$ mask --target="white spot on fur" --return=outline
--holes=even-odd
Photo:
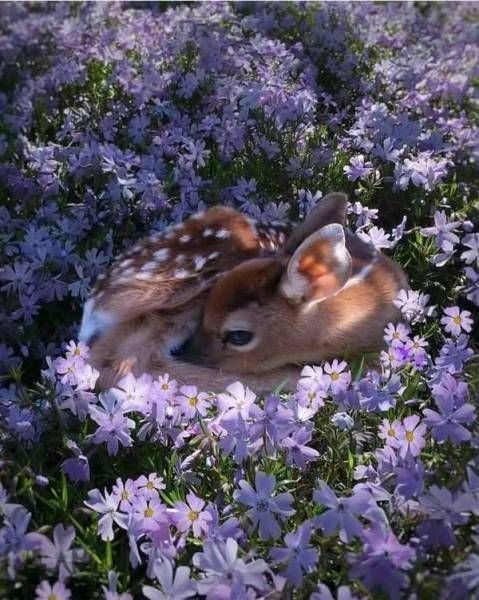
[[[169,248],[162,248],[153,253],[153,257],[158,261],[163,261],[167,259],[169,255],[170,251]]]
[[[179,239],[180,243],[187,243],[191,240],[191,236],[187,234],[183,234]]]
[[[152,278],[153,274],[151,271],[147,271],[149,272],[141,272],[136,274],[135,277],[136,279],[141,280],[147,280]]]
[[[146,263],[141,267],[140,271],[143,272],[151,271],[157,268],[158,264],[156,261],[150,261]]]
[[[213,260],[219,256],[220,254],[220,253],[216,251],[211,253],[208,256],[208,260]]]
[[[185,257],[185,255],[181,253],[176,256],[175,261],[176,263],[180,263],[184,261]]]
[[[195,256],[194,259],[194,266],[196,271],[197,271],[201,270],[208,260],[209,259],[203,256]]]
[[[174,272],[174,277],[178,279],[185,279],[191,276],[191,273],[188,271],[184,269],[176,269]]]
[[[210,237],[214,235],[214,230],[210,228],[206,228],[203,232],[202,236],[206,238],[206,237]]]
[[[232,233],[228,230],[223,228],[219,230],[216,233],[215,237],[219,239],[227,239],[231,234]]]
[[[122,268],[126,268],[127,267],[133,263],[133,259],[126,259],[120,263],[120,267]]]

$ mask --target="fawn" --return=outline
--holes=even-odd
[[[407,287],[407,280],[400,266],[344,229],[347,206],[347,196],[335,193],[325,197],[292,232],[286,224],[258,225],[232,209],[215,207],[173,228],[163,236],[150,238],[119,259],[107,277],[99,283],[92,298],[86,302],[80,338],[92,345],[92,363],[101,371],[101,385],[110,385],[127,372],[169,373],[177,379],[216,392],[238,378],[258,391],[270,390],[288,378],[292,387],[299,375],[298,365],[379,349],[382,345],[384,327],[399,316],[393,301],[399,289]]]

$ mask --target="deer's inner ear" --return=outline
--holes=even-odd
[[[352,260],[345,244],[344,228],[339,224],[329,224],[308,237],[298,248],[289,261],[286,273],[281,280],[281,292],[287,299],[296,303],[316,301],[322,300],[336,293],[343,287],[350,277],[352,268]]]

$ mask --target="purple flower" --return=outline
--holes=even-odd
[[[195,386],[184,386],[180,388],[180,396],[178,397],[179,407],[186,418],[190,419],[198,415],[205,417],[209,408],[211,405],[210,396],[205,393],[199,392]]]
[[[147,477],[143,475],[136,479],[134,483],[136,489],[139,494],[143,495],[146,499],[158,498],[161,490],[165,489],[166,486],[163,481],[163,478],[156,475],[156,473],[150,473]]]
[[[243,597],[247,588],[253,588],[261,593],[268,590],[264,574],[268,567],[264,560],[255,560],[247,562],[237,556],[238,552],[238,544],[234,539],[229,538],[224,542],[205,541],[203,545],[203,551],[194,554],[192,560],[195,567],[203,572],[203,577],[197,581],[198,592],[210,599],[231,599]]]
[[[426,495],[421,496],[420,501],[421,506],[431,519],[440,521],[444,524],[451,525],[458,525],[466,523],[468,521],[470,513],[476,505],[472,494],[460,492],[453,493],[448,488],[432,485],[428,490]]]
[[[183,566],[178,566],[175,573],[173,570],[173,564],[167,559],[155,561],[152,568],[152,575],[160,584],[161,590],[150,586],[142,586],[143,595],[150,600],[183,600],[196,595],[196,583],[190,579],[190,568]]]
[[[358,237],[378,250],[385,248],[391,248],[392,244],[390,237],[390,235],[385,232],[383,228],[378,228],[377,226],[373,226],[367,231],[358,231],[357,233]]]
[[[415,460],[411,460],[404,466],[398,466],[395,468],[396,478],[396,483],[395,494],[402,496],[407,499],[417,497],[423,493],[424,489],[424,478],[425,470],[423,464],[420,459]]]
[[[479,587],[479,555],[477,554],[471,553],[460,563],[454,568],[454,574],[449,577],[449,581],[455,586],[460,582],[465,584],[467,589],[468,590],[472,591]]]
[[[350,181],[355,181],[358,179],[365,177],[373,172],[373,166],[371,162],[365,160],[364,155],[358,155],[350,158],[350,164],[344,167],[343,170],[346,175]]]
[[[137,497],[134,501],[132,512],[132,516],[137,522],[142,531],[149,532],[159,528],[163,525],[169,523],[166,506],[157,498],[147,499],[143,497]]]
[[[92,510],[102,515],[98,522],[98,533],[103,541],[114,540],[113,523],[115,522],[122,527],[124,526],[124,521],[120,512],[118,511],[119,499],[116,495],[108,493],[106,488],[103,496],[98,488],[88,492],[88,499],[83,503]]]
[[[313,571],[318,560],[318,551],[309,545],[312,531],[311,523],[305,522],[298,527],[295,532],[286,534],[284,539],[285,543],[285,548],[274,548],[270,551],[270,555],[273,560],[278,563],[287,563],[287,567],[283,573],[287,580],[294,586],[298,586],[302,583],[303,577],[303,573],[307,573]]]
[[[310,461],[316,460],[319,455],[318,451],[306,445],[312,438],[312,430],[303,426],[281,442],[281,446],[287,450],[286,459],[286,464],[290,466],[293,465],[304,471]]]
[[[336,412],[331,418],[331,422],[337,427],[343,431],[351,430],[354,425],[354,421],[351,416],[344,412]]]
[[[459,242],[459,237],[454,233],[461,224],[461,221],[448,222],[446,214],[444,211],[435,211],[434,218],[434,225],[435,226],[421,229],[421,233],[426,236],[436,236],[436,243],[439,248],[448,252],[453,250],[455,244]]]
[[[47,537],[37,533],[39,543],[38,552],[41,562],[49,572],[58,572],[60,581],[64,581],[74,573],[74,563],[78,561],[82,561],[84,558],[83,552],[77,549],[70,549],[76,534],[73,527],[69,527],[65,528],[62,524],[57,524],[53,531],[53,542]]]
[[[456,306],[444,308],[445,317],[441,318],[441,322],[444,326],[445,331],[456,337],[460,335],[462,331],[469,332],[471,331],[474,321],[470,318],[471,314],[469,311],[462,311]]]
[[[349,542],[356,536],[360,537],[363,531],[363,527],[358,518],[360,516],[366,516],[367,511],[373,507],[371,497],[366,492],[359,492],[350,497],[344,497],[338,498],[330,487],[323,481],[319,481],[320,488],[314,491],[313,496],[314,501],[328,509],[322,514],[316,518],[316,524],[321,527],[325,535],[331,535],[337,531],[341,540],[346,543]]]
[[[400,421],[396,419],[392,423],[387,419],[383,419],[381,424],[378,430],[378,436],[389,446],[393,448],[398,448],[401,446],[401,442],[399,438],[399,435],[402,429],[402,426]]]
[[[470,249],[465,251],[461,254],[461,259],[467,264],[471,264],[475,263],[479,267],[479,233],[476,233],[465,236],[462,240],[462,244]]]
[[[250,409],[256,399],[256,395],[248,388],[239,382],[235,382],[226,388],[226,393],[222,393],[218,394],[217,399],[218,408],[223,414],[222,418],[230,418],[239,415],[244,419],[248,418]]]
[[[363,537],[364,545],[361,555],[350,555],[349,560],[352,566],[350,572],[351,577],[360,579],[371,592],[379,589],[385,591],[392,600],[402,598],[402,590],[408,585],[408,578],[404,572],[412,567],[412,562],[415,557],[415,552],[410,546],[401,544],[397,539],[393,532],[376,525],[364,532]]]
[[[71,597],[71,591],[68,589],[66,587],[62,581],[58,581],[51,585],[48,581],[44,580],[36,587],[35,592],[36,593],[35,600],[69,600]]]
[[[465,334],[461,334],[456,340],[447,340],[440,350],[439,356],[436,359],[436,365],[442,369],[444,369],[453,374],[462,372],[464,365],[473,355],[473,350],[468,346],[469,342],[469,338]]]
[[[324,377],[323,379],[331,391],[333,395],[346,391],[350,384],[351,380],[351,375],[349,370],[347,370],[347,363],[344,361],[339,362],[338,360],[334,359],[331,364],[327,362],[324,365]]]
[[[414,456],[418,456],[421,452],[426,443],[424,436],[426,432],[426,427],[424,423],[420,423],[421,418],[417,415],[412,415],[403,420],[401,429],[398,433],[398,437],[400,444],[399,449],[399,453],[402,458],[405,458],[409,455]]]
[[[454,409],[463,405],[466,401],[468,397],[468,386],[466,382],[457,380],[454,376],[447,372],[440,373],[440,380],[431,386],[433,397],[437,400],[448,400],[452,397]]]
[[[139,490],[136,482],[131,479],[124,481],[120,478],[117,478],[115,484],[112,488],[112,496],[114,496],[119,504],[119,509],[124,512],[130,512],[133,508],[134,503],[139,496]],[[154,498],[158,498],[158,494],[142,494],[146,499]]]
[[[455,410],[454,405],[454,396],[442,396],[435,399],[440,412],[429,409],[424,409],[423,413],[425,417],[424,423],[432,429],[432,436],[437,442],[441,443],[449,439],[454,443],[459,443],[467,441],[471,439],[471,432],[462,425],[469,425],[475,420],[475,408],[470,404],[464,404]]]
[[[255,475],[255,489],[245,480],[241,480],[239,483],[240,490],[236,490],[233,494],[234,500],[251,507],[246,513],[252,522],[254,528],[258,527],[259,534],[262,539],[277,539],[281,533],[281,529],[276,518],[282,520],[294,514],[295,510],[290,507],[294,497],[289,493],[282,493],[275,496],[272,495],[276,482],[275,477],[259,471]]]
[[[404,316],[410,323],[414,324],[423,321],[424,317],[432,314],[433,307],[427,307],[430,296],[413,290],[403,290],[398,293],[397,297],[394,301],[394,303],[401,311]]]
[[[227,455],[232,453],[236,462],[241,463],[245,461],[249,455],[255,454],[261,448],[261,439],[251,440],[251,432],[241,415],[236,409],[232,409],[233,413],[237,415],[229,418],[221,418],[221,428],[225,431],[220,440],[219,445],[222,451]]]
[[[78,457],[66,459],[62,464],[62,469],[68,477],[70,481],[74,482],[83,481],[90,481],[90,470],[88,458],[85,455],[81,454]]]
[[[104,594],[104,600],[133,600],[133,596],[127,592],[119,593],[117,592],[118,576],[114,571],[108,571],[108,587],[102,585],[102,589]]]
[[[194,537],[202,537],[208,533],[210,522],[212,518],[210,513],[204,509],[206,502],[191,492],[186,497],[187,503],[183,502],[175,502],[174,509],[172,515],[173,521],[180,532],[184,533],[192,529]]]
[[[98,429],[90,437],[94,444],[107,443],[107,449],[109,454],[117,454],[119,448],[119,444],[126,447],[131,446],[133,441],[128,432],[135,427],[135,422],[125,416],[123,407],[121,402],[118,402],[113,394],[108,393],[99,395],[100,406],[96,405],[91,405],[89,410],[91,418],[99,425]]]

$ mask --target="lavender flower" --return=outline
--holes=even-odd
[[[273,496],[272,493],[276,483],[275,477],[259,471],[255,475],[255,490],[246,480],[241,480],[239,483],[240,490],[236,490],[233,494],[234,500],[251,507],[246,513],[252,522],[254,528],[258,527],[260,537],[264,539],[277,539],[281,533],[281,529],[278,523],[277,519],[282,520],[294,514],[295,510],[290,507],[293,500],[292,494],[287,493],[283,493]]]
[[[426,442],[424,436],[426,432],[426,428],[425,424],[420,422],[421,421],[420,417],[415,414],[404,419],[402,423],[402,427],[398,433],[398,437],[400,444],[399,449],[399,453],[402,458],[406,458],[409,454],[415,457],[420,454]]]
[[[191,492],[186,496],[187,502],[177,502],[174,507],[173,520],[179,531],[184,532],[188,532],[191,528],[195,537],[202,537],[209,531],[210,523],[212,519],[211,514],[207,511],[203,509],[207,503]]]
[[[455,336],[459,336],[463,331],[470,332],[474,321],[470,318],[471,314],[469,311],[460,311],[459,307],[454,306],[452,307],[448,307],[444,309],[445,316],[441,320],[441,324],[443,324],[445,331]]]
[[[234,598],[245,593],[248,588],[252,588],[260,592],[264,592],[268,589],[264,575],[268,565],[262,560],[255,560],[247,562],[237,556],[238,552],[238,544],[234,539],[229,538],[224,542],[218,542],[204,541],[203,551],[193,555],[193,563],[196,568],[203,572],[203,577],[197,581],[198,592],[209,598]]]
[[[285,534],[285,548],[273,548],[270,553],[271,556],[275,562],[282,563],[287,562],[287,566],[284,572],[286,578],[293,586],[299,586],[303,579],[303,573],[311,572],[315,567],[318,560],[318,552],[313,547],[309,545],[312,529],[310,522],[304,522],[296,531],[297,532]]]
[[[66,587],[62,581],[58,581],[51,585],[48,581],[44,580],[36,587],[35,592],[36,593],[35,600],[69,600],[71,597],[71,591]]]
[[[167,559],[155,562],[152,569],[152,574],[158,581],[162,589],[160,590],[151,586],[142,586],[143,595],[150,600],[183,600],[191,597],[196,594],[196,583],[190,579],[190,571],[189,567],[179,566],[174,573],[172,563]]]
[[[342,542],[349,542],[356,536],[362,536],[363,528],[357,516],[365,516],[368,510],[372,508],[371,499],[367,493],[360,492],[348,498],[337,498],[332,489],[323,481],[319,481],[319,489],[314,490],[313,497],[314,501],[319,504],[325,506],[328,510],[316,518],[316,524],[321,527],[325,535],[331,535],[337,531]]]
[[[453,396],[441,396],[436,399],[436,403],[439,409],[439,412],[429,409],[424,409],[423,413],[425,417],[424,423],[432,429],[432,436],[437,442],[441,443],[449,439],[454,443],[458,443],[468,441],[471,437],[470,431],[463,426],[470,425],[475,419],[475,408],[470,404],[464,404],[455,410]]]

